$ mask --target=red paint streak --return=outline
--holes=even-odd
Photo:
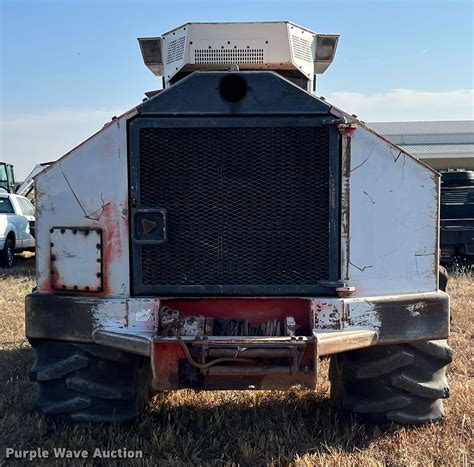
[[[122,224],[127,231],[128,232],[129,221],[128,212],[129,212],[128,207],[128,195],[125,196],[125,201],[123,202],[123,206],[127,206],[122,209],[121,215],[120,217]]]
[[[58,273],[57,269],[52,265],[50,267],[51,271],[50,276],[51,274],[51,278],[49,286],[53,290],[60,290],[62,283],[61,277]]]
[[[348,137],[352,137],[354,133],[355,133],[357,128],[353,128],[349,127],[350,128],[344,128],[343,132],[343,136]]]
[[[116,295],[110,283],[111,272],[114,266],[114,259],[121,259],[124,247],[124,237],[127,235],[129,218],[128,211],[122,211],[123,206],[127,206],[126,201],[122,206],[109,202],[105,202],[99,219],[89,226],[92,229],[101,229],[102,233],[102,291],[79,291],[54,289],[55,284],[62,284],[57,271],[42,283],[38,286],[38,290],[45,293],[66,294],[83,297],[91,297]],[[51,271],[55,270],[50,265]]]
[[[179,360],[186,357],[179,343],[175,343],[173,344],[154,344],[153,349],[152,363],[153,367],[153,380],[152,384],[155,390],[162,390],[177,389],[179,386]]]
[[[53,293],[57,292],[52,288],[51,282],[50,284],[49,280],[45,280],[40,283],[41,282],[38,282],[37,287],[37,291],[43,293]]]
[[[105,156],[112,155],[114,154],[116,150],[115,145],[112,141],[108,140],[106,141],[105,141],[103,146],[103,150],[102,154]]]
[[[124,220],[120,218],[118,211],[119,207],[114,204],[107,204],[104,208],[101,218],[101,222],[104,227],[104,236],[103,240],[104,244],[104,252],[106,257],[111,258],[118,256],[122,253],[122,241],[120,227],[120,222]]]
[[[124,240],[121,232],[128,232],[128,215],[123,217],[120,206],[114,203],[107,203],[104,207],[100,220],[103,234],[102,242],[103,252],[102,250],[103,278],[103,290],[99,295],[112,295],[113,293],[111,289],[110,280],[111,271],[114,265],[114,260],[122,256]]]
[[[311,299],[297,298],[284,298],[280,299],[270,298],[257,299],[253,298],[209,298],[205,299],[175,299],[161,300],[161,305],[165,305],[178,310],[185,315],[200,315],[208,317],[225,317],[237,319],[247,319],[252,324],[259,324],[270,319],[278,319],[283,327],[286,316],[293,316],[300,327],[296,333],[300,335],[311,335],[310,317],[311,313]],[[161,390],[174,389],[179,387],[179,360],[186,357],[179,343],[168,344],[154,343],[153,350],[154,388]],[[310,369],[314,369],[314,346],[310,343],[305,349],[300,364],[301,369],[306,367]],[[228,376],[222,379],[222,388],[232,389],[232,383]],[[243,377],[248,384],[254,384],[248,377],[240,376],[239,382]],[[245,365],[236,362],[234,366]],[[296,374],[294,383],[298,382]]]
[[[178,299],[162,300],[162,305],[166,305],[173,309],[177,309],[185,315],[199,315],[213,317],[227,317],[237,319],[246,319],[253,325],[262,323],[270,319],[278,319],[283,327],[286,316],[293,316],[297,323],[302,327],[297,331],[301,335],[310,335],[312,328],[310,324],[311,299],[292,299],[287,298],[281,299],[265,298],[261,299],[243,298],[227,298],[225,299]]]

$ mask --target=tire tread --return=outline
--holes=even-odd
[[[446,367],[452,360],[452,352],[446,340],[414,343],[376,348],[371,359],[370,348],[341,354],[331,358],[330,372],[331,390],[331,398],[338,409],[361,414],[369,420],[414,425],[441,420],[444,416],[444,409],[442,399],[449,397],[449,387],[446,375]]]
[[[37,357],[29,377],[38,384],[39,390],[34,408],[42,414],[69,422],[80,423],[112,423],[131,422],[137,419],[147,402],[149,391],[150,366],[148,362],[141,364],[144,357],[93,344],[84,344],[68,342],[31,339],[30,342],[35,350]]]

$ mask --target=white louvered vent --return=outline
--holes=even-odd
[[[311,51],[310,42],[297,36],[293,35],[290,37],[292,38],[293,52],[295,58],[310,62],[314,60],[313,59]]]
[[[194,60],[195,64],[217,64],[262,63],[264,62],[264,50],[254,48],[244,49],[240,48],[238,49],[196,49],[194,52]]]
[[[186,40],[186,36],[184,36],[170,42],[168,48],[167,56],[166,60],[166,64],[169,64],[179,60],[182,60],[184,56],[184,52]]]

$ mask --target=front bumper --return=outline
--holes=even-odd
[[[367,329],[377,332],[379,344],[387,344],[432,339],[446,338],[449,333],[449,296],[441,291],[404,295],[355,298],[306,298],[300,299],[308,304],[308,318],[311,322],[311,333],[332,332]],[[55,339],[83,342],[94,342],[94,334],[98,330],[140,335],[154,335],[154,318],[160,306],[160,300],[149,298],[89,298],[77,296],[33,293],[26,296],[26,336],[32,338]]]
[[[34,293],[26,297],[26,336],[33,339],[50,339],[95,343],[150,357],[154,372],[154,388],[159,389],[171,389],[184,386],[180,369],[186,361],[184,345],[202,362],[246,352],[254,358],[255,365],[218,365],[201,370],[192,379],[203,387],[212,389],[247,388],[283,389],[300,383],[310,387],[315,380],[318,357],[375,345],[403,343],[447,338],[449,333],[449,296],[442,291],[392,296],[353,298],[252,299],[242,301],[235,299],[227,300],[238,317],[240,310],[239,305],[255,303],[264,318],[278,316],[278,306],[287,307],[285,314],[295,306],[295,316],[299,317],[302,331],[294,336],[273,337],[243,336],[186,336],[182,338],[158,336],[155,331],[155,320],[161,304],[167,302],[151,298],[90,298],[75,296]],[[201,314],[216,308],[216,303],[210,299],[182,302],[183,309],[188,312],[198,305]],[[184,368],[187,377],[193,372],[188,368]],[[282,358],[282,352],[287,352],[287,358]]]

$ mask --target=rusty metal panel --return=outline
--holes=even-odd
[[[354,330],[350,331],[317,333],[314,334],[316,340],[317,352],[317,356],[324,356],[347,351],[368,347],[376,344],[378,340],[378,336],[376,332],[372,330]]]
[[[70,297],[63,296],[59,297],[48,294],[33,293],[26,296],[25,303],[25,333],[28,338],[53,339],[80,342],[93,342],[92,335],[94,328],[91,305],[89,301],[80,299],[78,296],[74,300]]]
[[[93,341],[98,344],[115,348],[123,351],[150,357],[152,350],[151,348],[152,344],[152,339],[149,333],[140,333],[136,332],[132,333],[102,330],[98,329],[93,334]]]
[[[152,385],[154,390],[169,390],[179,388],[179,360],[185,357],[184,353],[179,343],[175,342],[174,343],[158,344],[153,345],[152,354],[151,353],[153,374]]]
[[[27,337],[49,338],[68,340],[92,341],[92,334],[100,330],[107,329],[108,331],[120,333],[126,332],[141,335],[148,334],[153,337],[155,330],[155,320],[160,301],[156,299],[136,299],[92,297],[88,297],[83,294],[46,294],[37,292],[26,296],[26,333]]]
[[[356,288],[354,296],[364,296],[402,294],[433,291],[437,289],[438,239],[438,196],[439,174],[360,124],[352,134],[343,137],[342,224],[341,266],[342,276],[346,283]]]
[[[37,286],[39,292],[52,292],[50,277],[52,271],[50,257],[50,229],[58,226],[79,228],[98,229],[102,231],[102,291],[84,291],[80,293],[114,296],[124,296],[129,294],[129,221],[126,120],[133,116],[133,112],[114,119],[101,130],[46,169],[36,179],[36,205],[37,213],[36,234]],[[88,255],[87,251],[82,251],[80,255]]]
[[[50,229],[51,269],[51,285],[53,289],[75,291],[101,291],[103,287],[102,282],[102,231],[99,229],[93,229],[65,227],[55,227]]]
[[[378,336],[378,342],[382,344],[446,338],[449,334],[449,296],[441,291],[402,295],[378,296],[359,298],[355,297],[339,299],[313,299],[312,310],[313,333],[340,331],[371,330],[376,332]]]

